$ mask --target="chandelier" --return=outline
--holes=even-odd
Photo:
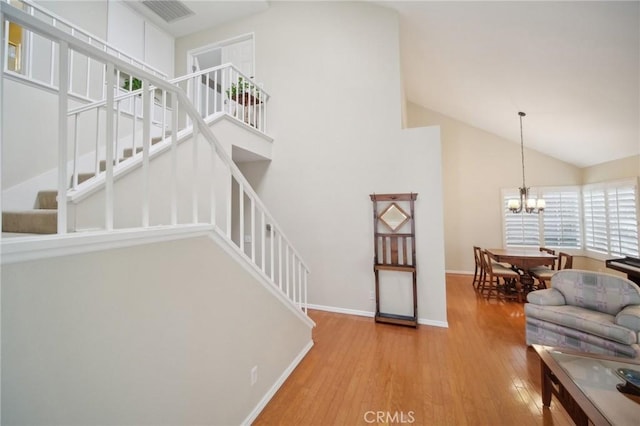
[[[539,199],[531,198],[529,192],[530,188],[526,186],[525,181],[524,150],[522,124],[522,118],[527,115],[523,112],[518,112],[520,123],[521,149],[522,173],[522,185],[519,189],[520,199],[510,199],[508,202],[508,207],[511,212],[515,213],[519,213],[524,210],[528,213],[539,213],[544,211],[545,207],[545,200],[541,198]]]

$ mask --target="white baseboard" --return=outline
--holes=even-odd
[[[438,321],[427,319],[422,318],[418,318],[418,323],[422,325],[432,326],[444,328],[448,328],[448,322],[446,321]]]
[[[318,310],[330,312],[343,314],[360,316],[369,317],[373,318],[375,313],[372,311],[363,311],[337,307],[327,306],[322,305],[308,304],[308,308]]]
[[[458,271],[459,270],[447,270],[444,272],[448,274],[467,275],[474,275],[474,272],[470,271],[466,271],[462,270]]]
[[[375,314],[374,312],[370,311],[353,310],[351,309],[343,308],[320,305],[308,304],[308,308],[318,310],[336,313],[344,314],[361,316],[373,318]],[[418,318],[418,323],[422,325],[434,326],[437,327],[448,328],[448,322],[444,321],[436,321],[422,318]]]
[[[314,344],[313,340],[311,340],[296,357],[258,403],[248,416],[240,425],[251,425],[266,406],[278,390],[306,355],[310,351]]]

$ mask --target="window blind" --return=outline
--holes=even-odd
[[[508,207],[508,199],[519,198],[519,193],[505,191],[503,194],[503,203],[504,237],[506,246],[540,246],[540,222],[537,214],[531,214],[523,213],[517,214],[510,211]]]
[[[636,188],[631,186],[624,186],[620,187],[610,188],[607,192],[607,206],[609,214],[609,228],[610,254],[616,256],[629,256],[638,257],[638,230],[637,213],[636,209],[637,203]]]
[[[639,257],[638,226],[638,195],[636,182],[630,181],[602,184],[588,185],[583,188],[583,203],[585,230],[585,249],[613,256],[626,256]]]
[[[604,253],[608,252],[607,224],[606,213],[605,193],[604,189],[584,189],[583,194],[584,226],[585,232],[585,248],[597,252]]]
[[[546,189],[541,192],[546,203],[546,207],[542,216],[543,224],[543,240],[545,246],[573,248],[579,249],[581,246],[581,229],[580,192],[578,187],[568,187],[570,188],[552,189]]]
[[[512,213],[508,208],[508,200],[519,197],[518,193],[508,190],[503,190],[503,206],[504,236],[505,246],[538,246],[543,245],[548,246],[581,249],[582,243],[580,188],[576,187],[552,187],[541,190],[530,190],[531,197],[544,197],[546,206],[543,214]]]

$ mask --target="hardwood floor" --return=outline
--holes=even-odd
[[[537,353],[525,345],[523,305],[516,302],[487,301],[473,290],[470,276],[447,275],[448,329],[421,325],[417,329],[374,323],[373,319],[311,310],[310,315],[318,324],[313,333],[315,345],[256,420],[253,425],[353,425],[364,424],[467,425],[569,425],[573,424],[561,406],[552,401],[551,408],[542,408],[540,389],[540,368]]]

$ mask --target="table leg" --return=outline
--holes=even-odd
[[[548,407],[550,406],[552,394],[552,390],[551,371],[547,366],[541,358],[541,378],[542,398],[543,406]]]
[[[529,292],[533,290],[533,285],[535,282],[534,278],[526,272],[524,272],[524,273],[520,275],[519,284],[520,282],[520,290],[519,297],[524,297],[526,301],[526,296]]]

